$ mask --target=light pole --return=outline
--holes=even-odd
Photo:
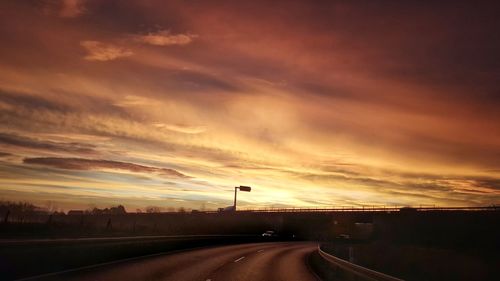
[[[249,192],[251,191],[251,187],[249,186],[238,186],[240,187],[235,187],[234,200],[233,210],[236,211],[237,201],[237,190],[239,189],[240,191]]]

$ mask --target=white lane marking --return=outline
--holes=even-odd
[[[206,279],[206,281],[211,281],[211,279]]]
[[[234,261],[235,263],[240,261],[246,257],[243,257],[245,256],[241,257]]]
[[[256,252],[258,252],[259,253],[265,251],[262,249]]]

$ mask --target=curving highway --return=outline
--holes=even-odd
[[[286,243],[263,243],[245,244],[206,248],[180,252],[108,265],[95,268],[47,277],[48,280],[95,281],[138,280],[158,281],[163,280],[188,281],[223,281],[264,280],[268,281],[275,280],[295,280],[306,281],[318,280],[309,268],[307,262],[308,255],[318,248],[316,243],[288,242]]]

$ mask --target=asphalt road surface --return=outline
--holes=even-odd
[[[237,281],[248,280],[257,281],[261,280],[270,281],[280,280],[301,281],[318,280],[309,268],[307,261],[308,255],[318,248],[316,243],[291,242],[283,242],[281,243],[264,243],[244,244],[197,249],[102,266],[90,269],[41,278],[40,280],[100,281],[131,280],[145,280],[149,281],[164,280],[187,281]]]

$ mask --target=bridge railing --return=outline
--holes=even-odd
[[[359,207],[341,206],[342,207],[320,208],[273,208],[251,209],[247,209],[239,208],[238,211],[239,212],[279,213],[300,212],[388,212],[411,211],[500,211],[500,206],[469,207],[448,207],[426,206],[413,207],[403,206],[363,206]]]
[[[403,281],[403,279],[398,278],[379,272],[363,267],[339,258],[327,253],[321,249],[320,245],[318,245],[318,252],[321,257],[322,258],[331,265],[338,275],[342,276],[342,280],[372,281]]]

